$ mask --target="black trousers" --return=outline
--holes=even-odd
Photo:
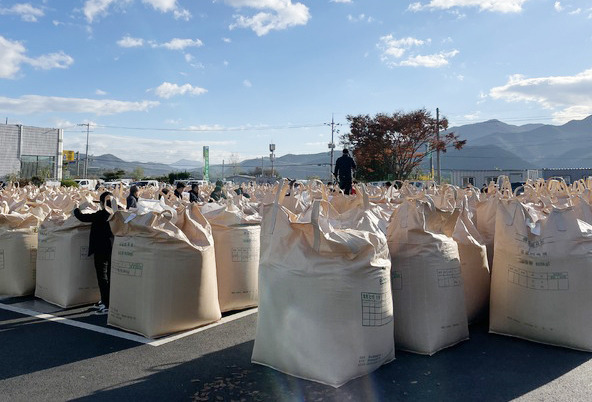
[[[106,307],[109,308],[110,279],[111,273],[111,254],[94,253],[94,263],[99,287],[101,296],[101,300]]]
[[[340,178],[339,182],[339,186],[344,192],[344,194],[349,195],[351,194],[352,186],[352,182],[353,181]]]

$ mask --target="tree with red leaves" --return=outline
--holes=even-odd
[[[367,115],[347,116],[351,132],[342,136],[342,142],[350,144],[357,167],[357,175],[359,179],[370,181],[384,180],[391,175],[396,180],[406,180],[416,170],[427,155],[426,146],[431,150],[445,152],[447,148],[452,147],[460,150],[465,144],[467,140],[461,140],[453,133],[448,133],[437,139],[436,120],[426,109],[420,109],[409,113],[397,112],[391,115],[380,113],[373,117]],[[448,126],[447,118],[441,118],[438,123],[440,131],[446,130]]]

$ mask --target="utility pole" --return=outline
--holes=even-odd
[[[339,126],[342,124],[338,123],[334,123],[334,114],[332,114],[332,118],[331,123],[323,123],[326,125],[330,125],[331,127],[331,142],[327,145],[330,150],[330,172],[329,177],[332,182],[333,180],[333,171],[334,151],[335,146],[334,141],[334,135],[335,131],[339,132],[339,130],[335,130],[335,126]]]
[[[269,146],[270,153],[271,169],[271,179],[273,180],[274,175],[274,171],[275,149],[276,149],[275,144],[271,143]]]
[[[81,177],[80,176],[80,155],[79,151],[77,152],[76,153],[76,162],[77,174],[77,178]]]
[[[224,171],[225,169],[225,162],[223,159],[222,168],[222,178],[225,179]]]
[[[437,179],[436,181],[439,186],[441,183],[441,173],[440,156],[439,141],[440,143],[439,122],[439,108],[437,108],[436,111],[436,137],[438,145],[437,153],[436,155],[437,175]]]
[[[81,123],[83,124],[78,124],[78,126],[85,126],[87,127],[87,131],[86,150],[85,158],[84,171],[84,177],[85,179],[89,177],[87,176],[88,172],[88,157],[89,139],[89,135],[90,123]]]

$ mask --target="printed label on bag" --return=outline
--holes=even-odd
[[[362,312],[362,326],[371,327],[383,326],[391,322],[393,317],[391,296],[390,292],[379,293],[361,292]]]
[[[143,272],[143,264],[141,263],[128,262],[113,260],[112,263],[112,268],[117,274],[124,275],[128,276],[141,277]]]
[[[452,287],[461,286],[462,284],[461,270],[459,266],[458,268],[442,269],[437,269],[438,283],[438,287]]]
[[[89,249],[89,247],[87,246],[81,246],[80,249],[80,259],[83,260],[89,260],[93,257],[88,255]]]
[[[569,277],[568,272],[560,272],[542,273],[515,267],[509,264],[508,269],[508,282],[528,289],[541,290],[556,291],[569,290]]]
[[[39,260],[50,261],[55,260],[56,251],[55,247],[40,247],[39,246],[37,254],[38,253],[37,257]]]
[[[231,249],[232,255],[232,262],[250,262],[254,261],[255,256],[253,255],[252,248],[248,247],[236,247]]]
[[[360,356],[358,362],[358,367],[364,366],[375,365],[381,363],[383,359],[383,354],[373,354],[375,355],[364,356]]]

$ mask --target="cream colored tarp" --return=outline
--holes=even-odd
[[[426,197],[426,201],[409,199],[403,202],[394,212],[389,223],[387,237],[393,267],[391,277],[395,322],[395,342],[398,348],[412,352],[430,355],[464,340],[469,336],[463,284],[458,247],[452,236],[459,214],[458,208],[447,212],[436,208],[430,199]]]
[[[111,228],[115,236],[112,260],[110,304],[108,324],[153,338],[193,328],[220,320],[221,314],[218,300],[215,253],[210,226],[200,212],[197,205],[191,204],[181,210],[176,219],[168,210],[162,213],[152,212],[140,215],[124,211],[117,211],[110,220]]]
[[[284,191],[280,188],[276,202],[262,206],[262,249],[259,276],[259,311],[256,337],[252,358],[253,362],[271,367],[288,374],[337,387],[352,379],[371,372],[394,358],[392,303],[390,287],[390,262],[384,234],[350,229],[335,229],[330,227],[327,217],[328,203],[319,200],[313,201],[310,221],[301,220],[280,204]]]
[[[540,213],[537,209],[516,200],[500,202],[496,216],[494,269],[492,275],[490,319],[490,332],[518,337],[538,342],[588,351],[592,351],[592,231],[589,206],[579,203],[579,207],[553,208],[548,215]]]
[[[100,296],[93,257],[88,255],[90,224],[81,222],[72,215],[68,216],[53,211],[40,226],[37,259],[37,268],[35,296],[62,307],[68,307],[99,302]]]

